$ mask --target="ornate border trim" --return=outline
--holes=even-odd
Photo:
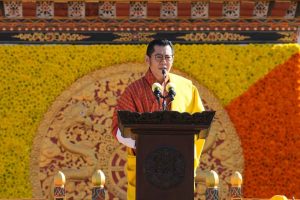
[[[193,30],[189,31],[184,30],[180,31],[112,31],[108,32],[102,31],[87,32],[83,31],[78,32],[64,31],[23,31],[19,32],[15,31],[4,31],[0,32],[0,44],[87,44],[85,45],[94,44],[145,44],[156,38],[167,38],[175,43],[184,44],[238,44],[261,43],[296,43],[299,36],[296,30],[284,31],[259,31],[261,32],[253,31],[221,31]]]

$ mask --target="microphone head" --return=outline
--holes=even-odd
[[[153,83],[152,87],[152,91],[155,92],[156,91],[160,91],[161,93],[162,88],[161,84],[160,84],[156,82],[157,83]]]
[[[170,82],[166,85],[166,89],[168,93],[171,89],[172,90],[175,92],[176,87],[174,83]]]
[[[167,74],[167,70],[168,69],[164,68],[162,70],[163,77],[166,78]]]

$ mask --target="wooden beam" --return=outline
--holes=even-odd
[[[178,17],[191,17],[191,4],[189,3],[178,3]]]
[[[251,17],[253,16],[253,12],[255,4],[255,2],[253,1],[241,1],[240,8],[240,17]]]
[[[270,15],[268,16],[273,17],[283,17],[285,16],[287,11],[291,4],[291,2],[289,1],[276,1],[274,2],[272,7],[269,7]]]
[[[222,17],[223,2],[222,1],[218,1],[214,0],[216,1],[209,2],[209,17]]]
[[[122,17],[120,18],[124,17],[128,18],[129,17],[129,13],[130,5],[127,3],[116,2],[116,17]]]
[[[26,2],[28,3],[23,3],[22,8],[23,6],[23,16],[26,17],[36,17],[36,3],[34,2]]]
[[[66,3],[61,3],[55,2],[54,5],[54,16],[57,17],[68,17],[68,4]]]
[[[147,18],[160,17],[160,3],[148,3],[147,8]]]

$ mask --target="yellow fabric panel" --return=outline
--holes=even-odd
[[[197,89],[190,80],[184,78],[174,74],[170,74],[170,82],[174,83],[177,88],[175,90],[177,94],[171,106],[171,110],[181,112],[186,112],[191,113],[200,112],[204,111],[204,107],[201,100]],[[127,195],[127,200],[135,200],[135,196],[136,192],[135,190],[136,182],[136,158],[133,154],[131,149],[127,148],[127,154],[128,152],[127,161],[127,166],[126,166],[128,182]],[[195,139],[194,160],[194,176],[196,176],[196,169],[199,164],[200,155],[201,155],[205,141],[204,139]],[[192,94],[192,96],[189,95]]]
[[[135,193],[136,179],[136,155],[135,157],[131,149],[127,147],[127,163],[126,167],[127,175],[128,184],[127,191],[127,200],[135,200],[135,196],[136,192]]]

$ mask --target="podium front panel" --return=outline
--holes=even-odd
[[[139,200],[157,200],[161,199],[166,200],[170,199],[171,200],[192,200],[194,197],[194,135],[191,134],[187,135],[162,135],[144,134],[138,136],[137,143],[137,162],[136,199]]]

